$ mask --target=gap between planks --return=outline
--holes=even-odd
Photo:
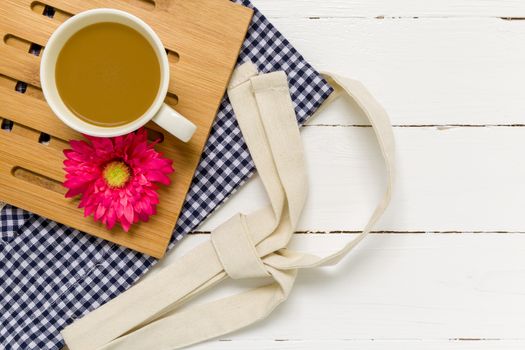
[[[525,232],[519,231],[373,231],[369,234],[382,235],[412,235],[414,234],[421,235],[425,234],[430,235],[448,235],[471,234],[501,234],[518,235],[525,234]],[[335,230],[327,231],[313,230],[311,231],[298,231],[294,232],[294,235],[356,235],[361,233],[361,231]],[[194,236],[199,235],[209,235],[213,232],[209,231],[194,231],[189,234]]]
[[[440,130],[446,130],[452,128],[505,128],[514,127],[518,128],[525,127],[525,124],[405,124],[393,124],[392,127],[395,128],[437,128]],[[311,123],[303,126],[304,127],[342,127],[367,128],[371,128],[371,125],[367,124],[316,124],[315,121]]]
[[[428,350],[445,350],[449,349],[458,350],[493,350],[495,345],[500,350],[522,350],[524,345],[525,339],[460,338],[440,339],[385,339],[381,338],[359,339],[337,339],[315,340],[315,341],[303,339],[262,339],[240,340],[233,338],[225,338],[199,345],[194,349],[221,350],[225,349],[230,350],[237,349],[268,350],[272,349],[287,350],[314,350],[325,348],[336,350],[342,349],[347,350],[390,350],[394,349],[415,350],[425,349]]]

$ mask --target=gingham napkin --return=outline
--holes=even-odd
[[[0,343],[5,350],[62,349],[63,343],[59,331],[75,319],[102,305],[128,288],[155,264],[155,260],[130,250],[107,242],[7,205],[0,213]],[[200,224],[205,218],[231,195],[255,170],[229,102],[225,97],[222,104],[175,230],[170,248]],[[318,108],[333,90],[261,13],[256,11],[239,59],[239,63],[250,60],[255,63],[261,72],[285,70],[289,78],[290,89],[299,123],[304,123]],[[236,0],[246,6],[253,7],[249,1]]]

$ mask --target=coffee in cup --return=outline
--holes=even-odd
[[[45,48],[41,65],[41,84],[46,99],[55,114],[70,127],[84,134],[100,137],[110,137],[123,135],[136,130],[152,120],[184,142],[189,141],[196,130],[196,126],[163,102],[167,94],[170,77],[168,59],[160,39],[148,25],[138,18],[126,12],[110,9],[95,9],[78,14],[62,24],[52,35]]]

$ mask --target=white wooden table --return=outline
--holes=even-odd
[[[196,349],[497,349],[525,349],[525,20],[525,1],[518,0],[255,0],[256,4],[318,69],[329,70],[360,79],[385,106],[394,124],[398,147],[399,179],[393,202],[377,233],[369,238],[338,268],[302,273],[290,300],[266,321],[220,340],[200,345]],[[362,227],[384,188],[383,168],[372,131],[354,104],[340,102],[303,129],[311,180],[311,194],[293,246],[319,253],[332,251],[354,236]],[[263,206],[266,200],[261,184],[255,178],[199,229],[204,233],[190,236],[165,263],[209,237],[206,233],[238,211],[249,212]],[[243,288],[232,283],[205,298],[216,298]]]

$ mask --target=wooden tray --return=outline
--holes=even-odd
[[[0,43],[0,120],[4,130],[0,130],[0,200],[104,239],[159,258],[164,255],[211,127],[234,66],[252,16],[252,10],[232,3],[228,0],[48,0],[41,2],[30,0],[2,0],[0,4],[0,33],[3,39]],[[64,199],[65,190],[61,184],[64,178],[62,150],[68,147],[67,139],[81,139],[81,136],[61,123],[47,106],[40,89],[38,53],[57,26],[73,14],[97,7],[109,7],[127,11],[143,19],[156,31],[166,46],[171,66],[171,82],[167,102],[199,126],[196,134],[188,145],[180,142],[152,123],[147,126],[152,139],[162,137],[163,141],[157,148],[174,161],[176,172],[173,177],[173,186],[161,188],[158,214],[147,223],[139,223],[127,234],[119,228],[109,231],[89,218],[83,218],[83,211],[77,208],[78,200]]]

